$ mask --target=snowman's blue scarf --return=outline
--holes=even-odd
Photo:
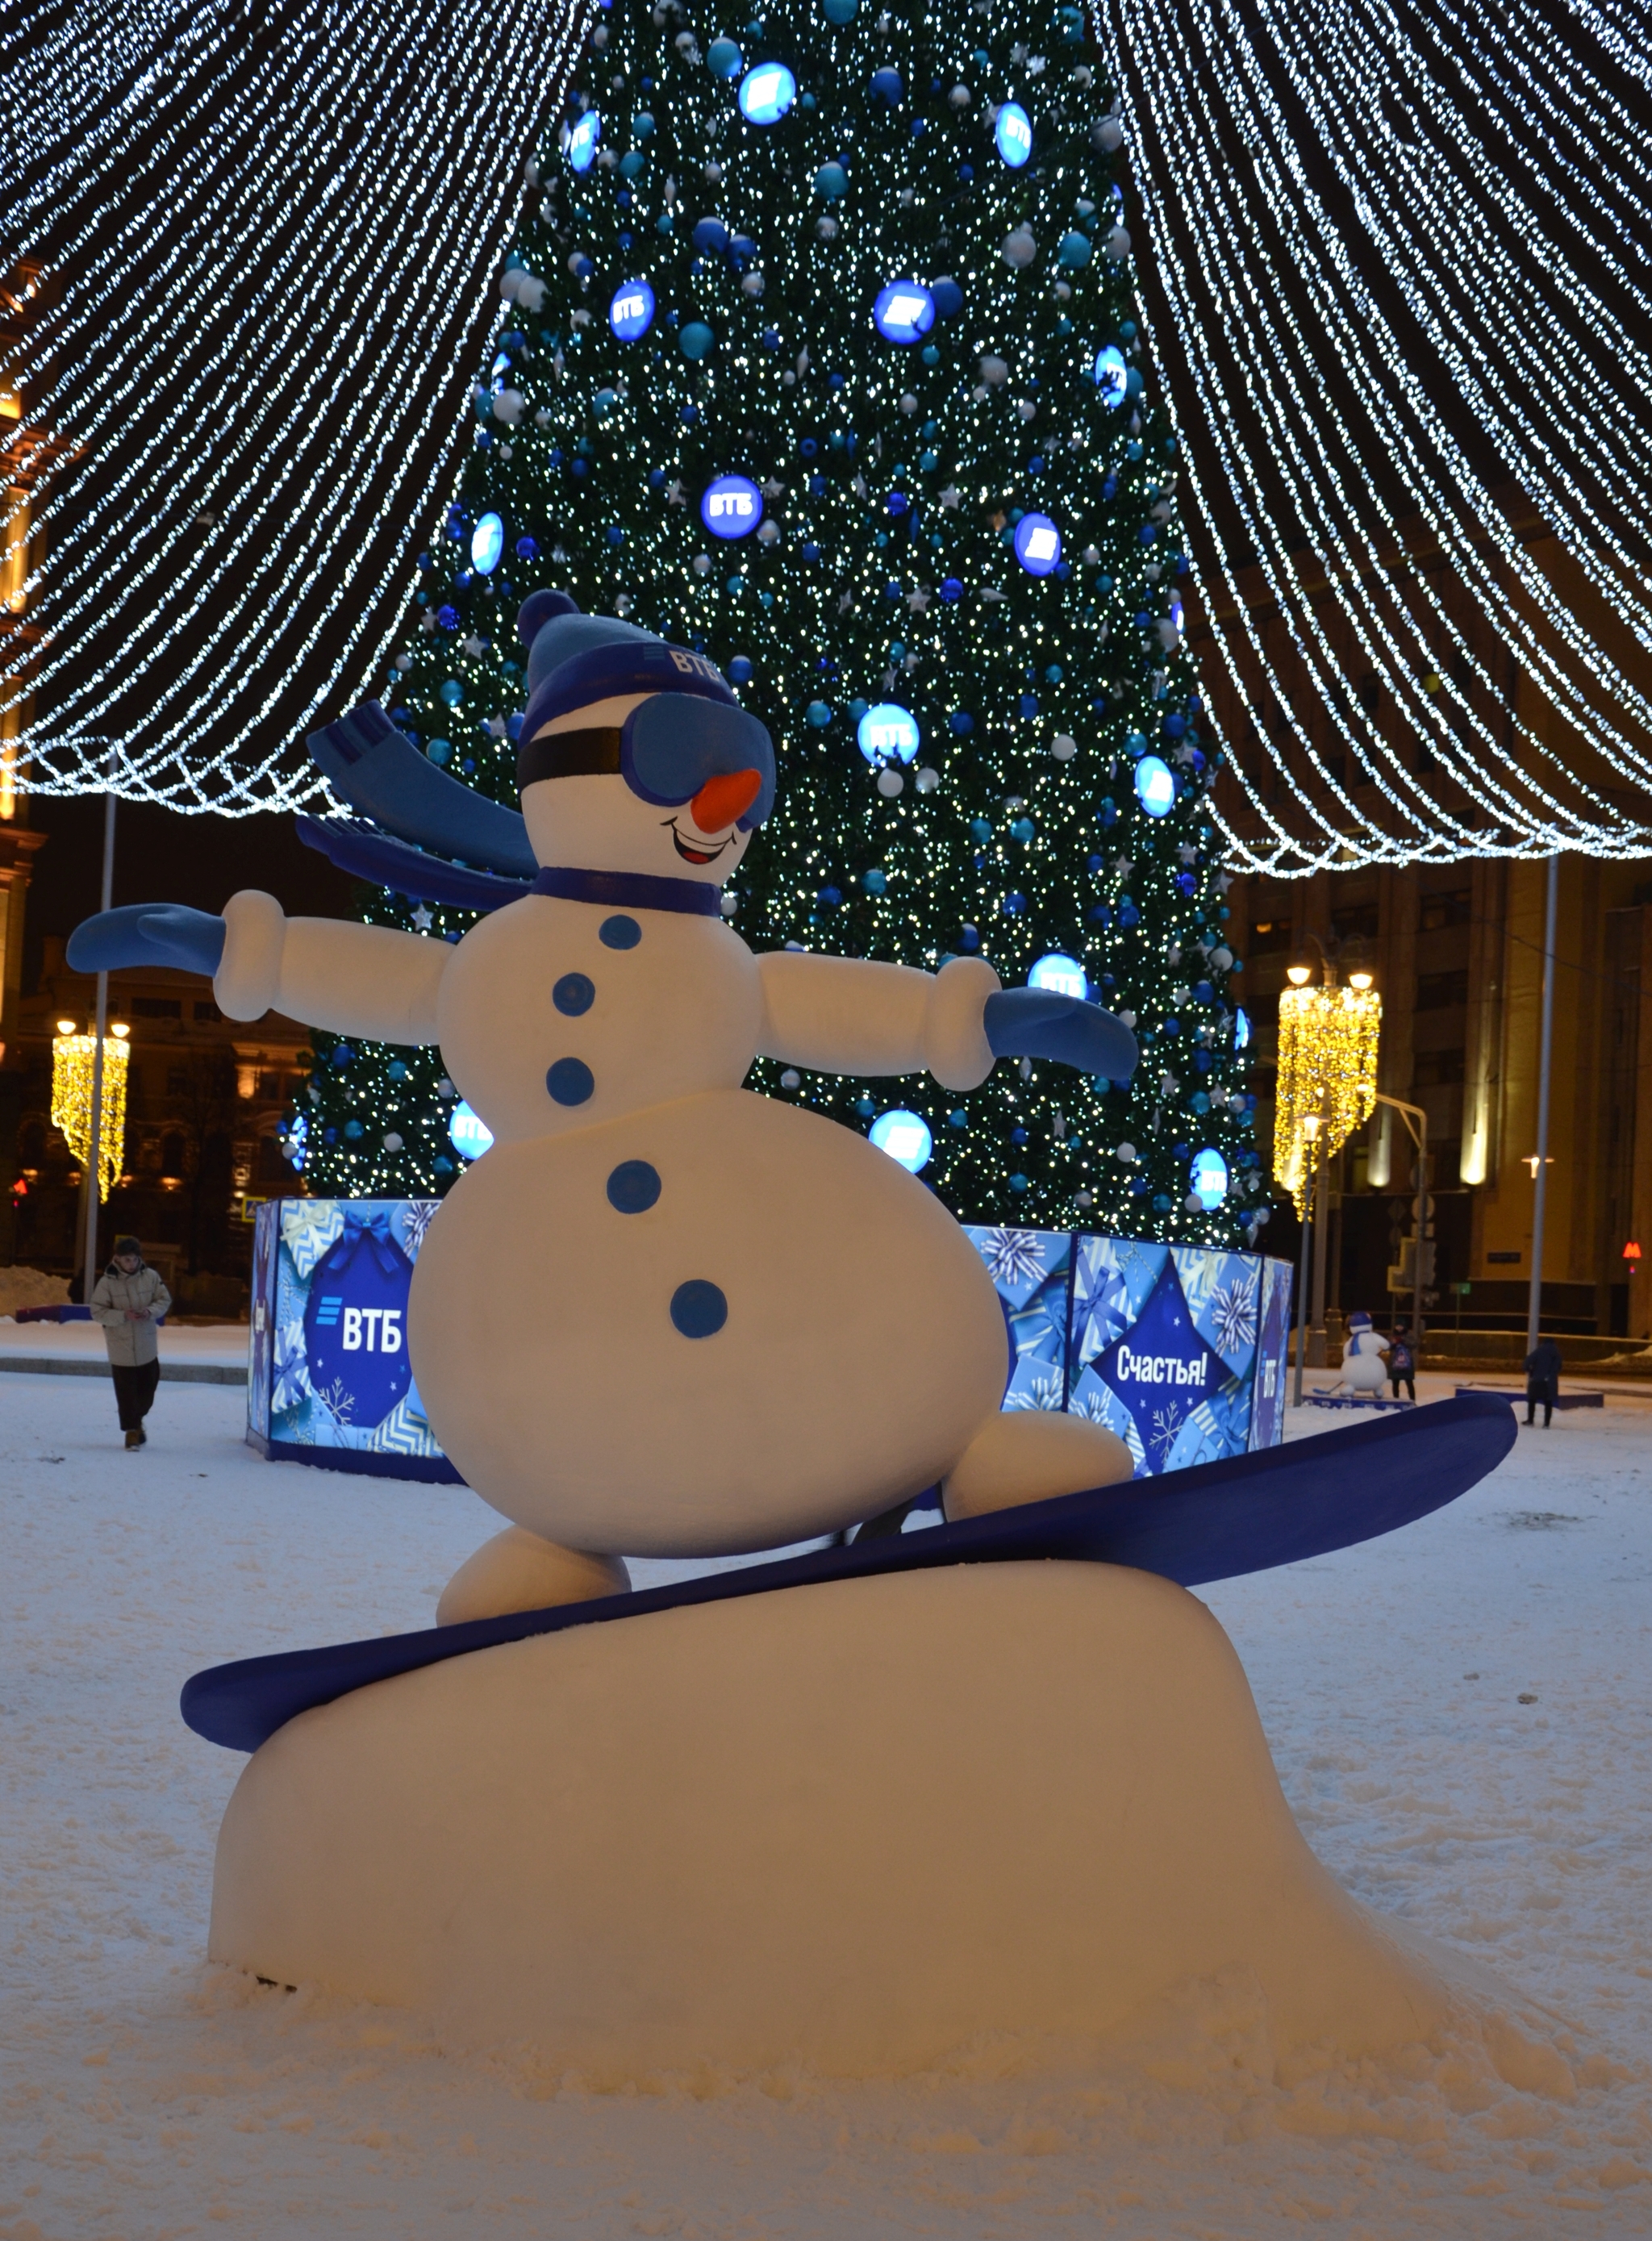
[[[632,874],[558,866],[542,868],[532,884],[532,893],[614,908],[635,908],[719,917],[721,913],[719,889],[706,883],[645,874]]]

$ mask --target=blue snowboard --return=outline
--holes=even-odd
[[[1190,1587],[1310,1558],[1389,1532],[1450,1502],[1490,1472],[1515,1442],[1515,1416],[1503,1397],[1472,1395],[1352,1425],[1283,1446],[919,1531],[886,1535],[656,1589],[408,1634],[243,1660],[195,1675],[181,1692],[183,1718],[198,1735],[228,1748],[253,1751],[293,1716],[365,1686],[468,1653],[531,1636],[786,1589],[958,1563],[1055,1559],[1104,1562],[1154,1572]]]

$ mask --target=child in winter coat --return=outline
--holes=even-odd
[[[95,1288],[90,1304],[93,1319],[103,1326],[126,1448],[137,1449],[147,1442],[142,1422],[152,1404],[159,1376],[157,1324],[171,1306],[171,1294],[159,1275],[144,1262],[139,1240],[129,1235],[116,1239],[113,1256]]]

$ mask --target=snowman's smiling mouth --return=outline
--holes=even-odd
[[[666,821],[678,854],[685,861],[699,866],[712,864],[731,846],[734,837],[732,831],[721,841],[709,847],[701,844],[697,834],[693,842],[686,840],[678,828],[675,818]]]

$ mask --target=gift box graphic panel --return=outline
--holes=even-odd
[[[1282,1436],[1283,1369],[1291,1288],[1291,1269],[1260,1255],[1085,1234],[973,1227],[966,1229],[999,1290],[1012,1341],[1012,1367],[1004,1406],[1049,1408],[1087,1415],[1117,1433],[1129,1448],[1140,1476],[1276,1443]]]
[[[252,1367],[249,1380],[249,1441],[269,1456],[339,1469],[462,1483],[433,1438],[414,1381],[405,1340],[408,1290],[420,1245],[439,1201],[282,1200],[258,1207],[255,1240]]]

